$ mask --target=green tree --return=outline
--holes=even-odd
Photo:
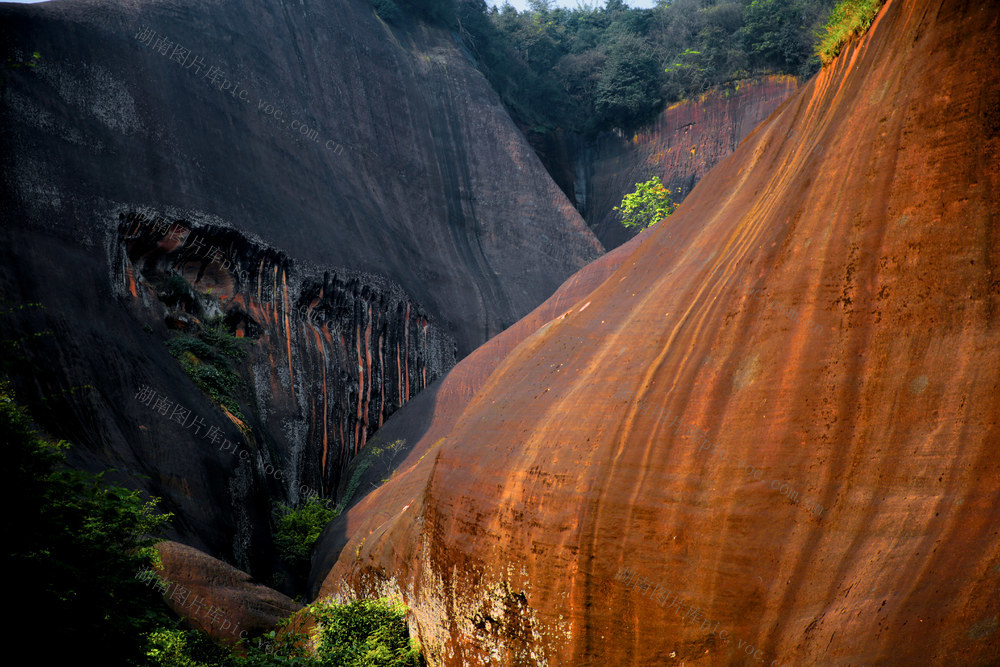
[[[623,225],[629,228],[635,228],[644,229],[669,216],[677,206],[671,199],[669,190],[664,186],[658,176],[654,176],[644,183],[636,183],[636,190],[624,196],[620,207],[613,208],[621,214]]]
[[[460,35],[518,123],[534,132],[546,132],[557,128],[592,135],[616,128],[627,130],[651,118],[663,103],[699,96],[705,89],[762,74],[783,73],[809,77],[819,68],[819,60],[813,53],[814,33],[825,19],[834,0],[669,0],[649,9],[632,9],[620,0],[590,0],[573,9],[554,7],[548,2],[534,2],[528,11],[519,12],[507,3],[500,10],[488,8],[483,0],[458,0]],[[849,0],[857,3],[883,0]]]
[[[12,598],[18,607],[7,628],[10,635],[54,664],[69,664],[83,657],[101,656],[102,664],[143,664],[148,632],[169,623],[166,608],[156,591],[135,578],[138,571],[152,566],[158,559],[151,535],[159,531],[171,515],[157,513],[157,500],[144,500],[139,492],[103,482],[103,473],[93,474],[66,468],[64,453],[69,443],[45,441],[33,428],[26,410],[16,403],[10,383],[0,380],[0,441],[7,472],[3,490],[6,497],[5,536],[7,543],[4,571],[11,573]]]
[[[274,535],[279,554],[291,567],[300,569],[308,566],[312,550],[322,531],[338,514],[329,501],[316,496],[311,496],[296,507],[292,507],[284,504],[278,504],[276,510],[276,527]]]
[[[595,110],[604,126],[631,130],[652,117],[657,111],[662,101],[660,94],[660,67],[651,54],[649,46],[639,37],[627,33],[621,35],[610,49],[596,88]]]
[[[810,76],[818,67],[818,61],[814,54],[814,36],[817,28],[829,10],[829,0],[754,0],[746,9],[744,15],[743,39],[747,53],[759,67],[793,73],[803,76]]]

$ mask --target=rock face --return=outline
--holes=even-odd
[[[142,5],[89,1],[0,6],[0,62],[37,65],[2,69],[0,97],[0,292],[7,308],[0,319],[0,339],[17,342],[19,389],[49,433],[78,442],[73,461],[87,468],[117,467],[119,481],[145,488],[178,515],[173,537],[256,575],[274,560],[268,546],[269,500],[335,488],[341,469],[385,418],[461,357],[529,312],[603,249],[523,140],[493,91],[446,31],[421,24],[398,30],[381,22],[364,0],[278,2],[265,5],[168,1]],[[169,328],[189,331],[208,315],[220,316],[253,342],[250,360],[242,368],[241,416],[221,410],[185,374],[163,346]],[[171,276],[184,279],[192,293],[185,307],[165,309],[157,294]]]
[[[380,485],[385,475],[402,475],[410,481],[427,479],[412,471],[432,449],[444,439],[492,374],[515,347],[589,293],[618,269],[645,236],[640,235],[583,268],[563,284],[555,294],[519,322],[492,339],[465,358],[442,380],[437,382],[393,414],[376,436],[381,443],[404,440],[406,457],[396,466],[375,464],[361,479],[360,490],[376,489],[361,500],[352,510],[330,524],[315,551],[312,588],[313,595],[318,594],[322,580],[351,536],[358,530],[371,530],[387,517],[384,505],[401,505],[412,499],[415,489],[405,484]]]
[[[800,82],[793,76],[768,76],[735,83],[724,88],[712,90],[696,100],[683,101],[664,109],[654,122],[629,137],[607,132],[589,143],[578,137],[561,135],[536,141],[534,146],[556,181],[568,194],[606,248],[617,247],[636,233],[621,226],[619,215],[612,210],[635,185],[657,175],[670,190],[674,200],[680,202],[715,165],[735,150],[738,144],[796,90]]]
[[[253,424],[228,412],[227,417],[241,432],[243,439],[267,443],[258,450],[278,479],[294,479],[300,483],[288,490],[293,502],[312,489],[329,497],[349,461],[365,446],[369,434],[380,428],[385,418],[455,364],[453,338],[429,321],[428,315],[397,286],[378,276],[342,270],[321,272],[299,267],[288,257],[228,229],[165,221],[139,213],[126,215],[119,227],[117,251],[112,259],[119,294],[136,300],[146,318],[165,321],[186,332],[197,318],[219,317],[240,337],[253,339],[247,375],[253,380],[260,424]],[[171,277],[183,276],[187,293],[173,301]],[[295,424],[302,414],[310,417],[300,428],[281,428],[286,424]]]
[[[653,229],[612,275],[503,358],[448,432],[340,523],[347,543],[323,579],[321,594],[399,592],[413,608],[412,626],[434,664],[899,664],[996,664],[1000,659],[1000,503],[998,404],[1000,249],[992,240],[1000,213],[1000,43],[1000,5],[939,0],[888,0],[868,33],[801,89],[695,187],[669,225]]]
[[[245,646],[249,637],[272,629],[278,622],[300,610],[302,606],[284,595],[253,581],[247,574],[226,563],[185,545],[169,541],[160,543],[158,547],[163,567],[156,573],[162,583],[158,584],[149,573],[141,573],[139,578],[148,579],[150,586],[157,586],[170,608],[197,629],[201,629],[231,645],[243,638]]]

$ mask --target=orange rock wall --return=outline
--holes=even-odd
[[[719,162],[734,151],[739,143],[797,89],[799,82],[794,76],[769,76],[740,82],[670,106],[660,113],[654,122],[628,137],[606,133],[588,147],[575,149],[573,187],[577,202],[588,223],[607,248],[615,248],[636,233],[621,226],[619,214],[612,209],[621,203],[623,196],[635,189],[635,184],[659,176],[676,201],[681,202],[702,178]]]
[[[356,508],[342,526],[349,539],[326,576],[321,594],[400,593],[413,608],[412,625],[433,664],[649,665],[654,664],[996,664],[1000,659],[1000,514],[999,251],[993,237],[1000,214],[1000,43],[1000,5],[939,0],[889,0],[866,36],[857,40],[701,181],[668,224],[654,229],[605,281],[507,354],[452,426],[416,463]]]

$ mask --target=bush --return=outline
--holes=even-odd
[[[281,558],[292,567],[307,566],[312,550],[322,531],[339,513],[331,506],[330,501],[316,496],[311,496],[294,508],[284,504],[277,504],[276,509],[276,526],[274,537]]]
[[[228,331],[218,322],[212,322],[210,326],[203,330],[200,334],[201,339],[206,343],[214,348],[218,352],[228,357],[239,360],[246,358],[247,354],[245,346],[247,342],[245,338],[238,337]]]
[[[233,657],[227,649],[216,642],[202,631],[163,627],[149,633],[149,645],[146,656],[151,664],[163,667],[217,667],[221,665],[229,666],[235,664]]]
[[[187,334],[183,334],[170,339],[166,344],[168,349],[174,357],[179,359],[185,357],[188,352],[195,357],[205,362],[212,363],[225,363],[225,360],[216,353],[211,346],[198,338]]]
[[[425,664],[417,643],[410,639],[406,623],[407,608],[402,604],[380,599],[376,600],[361,600],[340,604],[331,601],[315,603],[299,615],[314,618],[316,625],[314,637],[315,652],[308,649],[308,635],[288,631],[291,618],[282,620],[275,629],[259,637],[242,639],[238,645],[243,655],[235,655],[201,631],[161,628],[151,633],[147,658],[151,664],[163,667],[277,667],[281,665],[355,667],[421,667]]]
[[[611,48],[597,83],[595,97],[595,109],[603,125],[629,131],[654,117],[663,101],[660,95],[660,68],[651,54],[651,50],[644,40],[631,34],[623,34]]]
[[[852,36],[864,34],[870,26],[885,0],[842,0],[832,11],[827,22],[823,28],[820,41],[815,49],[823,65],[829,64],[839,53],[843,46]]]
[[[308,610],[318,623],[319,644],[317,649],[320,664],[341,667],[410,667],[424,664],[418,644],[409,638],[406,622],[407,606],[385,599],[373,600],[356,600],[343,605],[332,603],[314,605]]]
[[[220,323],[217,322],[199,332],[197,336],[184,334],[178,335],[166,342],[169,352],[178,360],[185,371],[205,393],[239,419],[244,420],[239,403],[236,397],[243,384],[239,375],[231,368],[228,359],[244,359],[247,355],[245,347],[245,339],[239,338],[225,330]]]
[[[65,468],[66,442],[49,443],[33,430],[27,412],[15,402],[11,385],[4,380],[0,384],[0,435],[7,472],[4,488],[7,516],[5,569],[12,574],[12,596],[19,608],[7,630],[30,650],[42,652],[50,663],[76,662],[72,656],[100,656],[103,664],[141,664],[147,647],[147,633],[170,622],[166,608],[157,592],[136,578],[136,573],[155,564],[158,559],[152,536],[169,520],[170,514],[157,514],[157,499],[145,501],[139,492],[103,482],[103,473],[92,474]]]

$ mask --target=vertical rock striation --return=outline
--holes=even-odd
[[[270,501],[295,497],[295,481],[321,492],[334,486],[346,462],[360,450],[380,423],[455,361],[526,314],[603,249],[536,158],[488,84],[445,29],[420,23],[393,27],[381,21],[366,0],[283,0],[266,4],[174,0],[145,4],[83,1],[0,6],[0,62],[21,62],[39,52],[38,67],[2,70],[0,82],[0,294],[6,304],[38,303],[45,306],[0,317],[0,340],[26,341],[17,386],[50,433],[77,442],[73,464],[92,469],[118,468],[118,479],[163,497],[178,517],[172,538],[257,574],[268,571]],[[256,341],[244,378],[254,389],[242,416],[225,412],[190,380],[161,343],[171,328],[214,313]],[[155,303],[169,273],[184,277],[198,314]],[[162,232],[119,227],[131,212],[154,212],[172,225]],[[222,253],[218,261],[201,256],[198,240]],[[293,479],[275,480],[275,465]]]
[[[604,133],[591,142],[569,135],[558,134],[534,139],[535,147],[555,180],[572,199],[604,246],[610,250],[633,236],[634,232],[623,227],[614,208],[635,185],[657,175],[671,192],[675,201],[682,201],[698,182],[719,162],[734,151],[739,143],[795,91],[799,84],[795,77],[774,75],[742,81],[711,91],[694,100],[688,100],[668,106],[653,122],[626,138],[615,133]]]
[[[347,270],[333,271],[300,266],[280,252],[247,239],[234,230],[130,213],[121,221],[115,255],[108,260],[117,270],[119,292],[141,301],[152,319],[170,319],[179,329],[197,325],[197,319],[220,318],[225,326],[254,341],[247,374],[253,388],[251,406],[276,452],[287,497],[297,500],[303,486],[330,496],[346,466],[390,414],[455,364],[455,343],[400,287],[381,277]],[[173,274],[182,276],[191,289],[190,297],[165,305],[161,288]],[[239,418],[228,415],[239,428],[247,427]]]
[[[1000,350],[1000,249],[993,240],[1000,215],[1000,5],[942,0],[888,0],[865,37],[857,39],[697,184],[669,225],[651,230],[611,276],[506,355],[444,436],[341,524],[351,535],[324,578],[321,593],[399,592],[414,609],[413,625],[434,664],[648,665],[653,664],[996,664],[1000,659],[1000,531],[1000,463],[997,457]]]

